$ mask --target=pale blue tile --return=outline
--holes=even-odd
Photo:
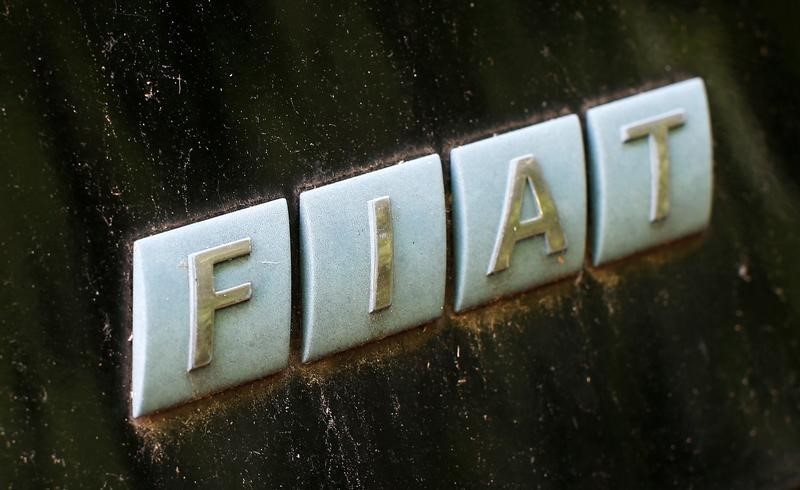
[[[134,243],[133,274],[133,342],[132,391],[133,417],[144,415],[274,373],[287,366],[289,353],[291,298],[291,272],[289,226],[286,199],[280,199],[140,239]],[[190,319],[188,255],[248,237],[251,241],[251,254],[215,265],[215,289],[220,290],[252,282],[252,296],[249,300],[216,311],[213,360],[207,366],[188,372]]]
[[[592,213],[593,261],[595,265],[606,263],[672,240],[701,231],[709,225],[712,197],[712,142],[705,88],[702,79],[696,78],[599,106],[587,111],[587,129],[590,158],[589,172]],[[651,201],[654,195],[651,186],[650,145],[649,138],[645,137],[623,142],[621,131],[623,127],[632,123],[676,111],[683,111],[683,125],[669,130],[667,139],[670,160],[669,181],[669,210],[664,219],[651,221]]]
[[[526,290],[575,273],[581,269],[585,250],[586,220],[586,185],[584,155],[580,123],[576,115],[569,115],[455,148],[451,152],[455,278],[455,311],[462,311],[514,293]],[[511,160],[526,155],[534,155],[555,204],[566,242],[566,251],[548,255],[543,234],[516,242],[508,269],[489,275],[487,273],[501,223]],[[531,191],[526,186],[523,203],[522,219],[533,218],[537,213]]]
[[[437,154],[424,157],[304,192],[300,196],[300,220],[304,316],[303,321],[303,361],[307,362],[346,349],[425,323],[440,316],[443,309],[446,261],[446,240],[444,198],[441,164]],[[391,306],[370,314],[371,256],[370,228],[368,202],[388,195],[391,202],[394,259]]]

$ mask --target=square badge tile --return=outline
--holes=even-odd
[[[133,329],[132,410],[134,418],[275,373],[287,366],[289,354],[291,296],[291,269],[288,214],[286,200],[280,199],[140,239],[135,242],[133,256]]]
[[[610,262],[657,245],[700,231],[709,225],[712,197],[712,140],[705,88],[702,79],[696,78],[598,106],[587,111],[587,129],[590,158],[589,173],[591,195],[593,259],[595,265]]]
[[[427,322],[442,315],[445,285],[446,243],[444,195],[441,165],[437,154],[424,157],[307,191],[300,194],[300,214],[304,311],[303,326],[303,361],[308,362]]]
[[[583,147],[580,123],[576,115],[569,115],[455,148],[451,152],[455,278],[455,311],[460,312],[508,295],[535,287],[579,271],[584,257],[586,225],[586,183]]]

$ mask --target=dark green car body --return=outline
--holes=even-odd
[[[206,487],[797,488],[800,484],[800,164],[800,16],[794,3],[712,1],[585,1],[319,2],[107,2],[101,5],[7,0],[0,5],[0,460],[2,487]],[[298,268],[293,268],[292,358],[286,372],[145,419],[130,419],[131,252],[134,239],[278,197],[288,198],[293,243],[297,243],[298,195],[302,190],[436,151],[442,156],[447,190],[450,147],[560,115],[691,77],[701,77],[707,86],[714,143],[713,219],[707,232],[598,269],[587,264],[578,276],[462,314],[452,312],[452,256],[449,251],[446,313],[434,323],[306,365],[299,362],[301,294]]]

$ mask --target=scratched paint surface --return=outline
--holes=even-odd
[[[800,47],[796,7],[708,0],[685,5],[633,1],[561,2],[496,1],[422,2],[256,2],[234,6],[208,2],[110,2],[105,5],[6,0],[0,4],[0,448],[0,487],[17,487],[280,486],[572,487],[787,488],[800,485],[800,232],[800,167],[795,165],[800,103]],[[458,316],[448,302],[443,320],[306,366],[300,364],[300,290],[294,269],[292,356],[287,372],[134,424],[129,420],[130,248],[133,239],[252,204],[286,196],[297,244],[297,197],[302,190],[435,151],[444,157],[451,147],[695,75],[707,83],[715,144],[715,185],[712,223],[708,233],[603,269],[586,268],[580,276]]]

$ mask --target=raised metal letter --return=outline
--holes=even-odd
[[[198,252],[189,255],[190,295],[190,338],[188,372],[210,364],[213,354],[213,340],[215,311],[250,299],[252,292],[251,282],[220,291],[214,289],[214,264],[251,254],[251,238],[246,238]]]
[[[545,235],[547,254],[551,255],[566,250],[566,240],[560,222],[557,209],[534,156],[526,155],[511,160],[503,213],[487,275],[503,271],[509,267],[514,247],[518,241],[543,234]],[[529,186],[538,209],[538,215],[525,221],[520,221],[522,208],[524,189]]]
[[[668,142],[668,133],[670,129],[682,126],[686,119],[684,109],[679,109],[626,125],[621,128],[621,138],[624,143],[647,136],[649,137],[650,162],[651,170],[651,192],[650,221],[655,222],[666,218],[670,208],[670,182],[669,178],[670,166]]]
[[[392,224],[391,201],[388,195],[368,201],[368,207],[370,230],[371,261],[369,313],[372,313],[390,306],[392,301],[393,283],[393,235]]]

